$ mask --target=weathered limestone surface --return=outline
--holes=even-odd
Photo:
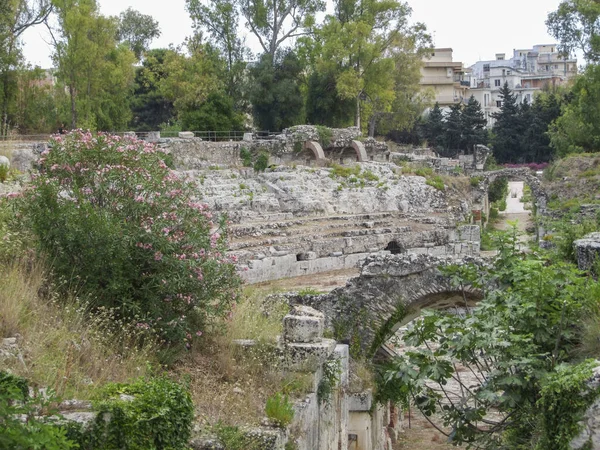
[[[590,270],[594,265],[594,263],[600,259],[600,232],[595,232],[587,235],[583,238],[575,241],[574,244],[579,270]]]

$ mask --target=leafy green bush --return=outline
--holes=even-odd
[[[498,218],[499,216],[499,212],[497,208],[493,207],[491,207],[490,210],[490,220],[494,220]]]
[[[253,436],[243,432],[239,427],[226,425],[220,422],[211,427],[211,431],[215,433],[219,440],[227,450],[262,450],[264,447],[264,442],[257,436]]]
[[[75,443],[67,437],[67,431],[53,423],[46,422],[38,416],[42,408],[49,415],[55,414],[55,410],[49,408],[51,399],[44,400],[40,397],[30,398],[27,380],[4,372],[0,370],[0,448],[5,449],[24,450],[33,449],[56,450],[67,450],[76,447]]]
[[[275,424],[280,427],[285,427],[293,421],[294,413],[293,404],[290,402],[289,397],[278,392],[267,399],[265,410],[267,417]]]
[[[361,170],[360,165],[355,165],[346,167],[338,164],[333,164],[330,174],[331,178],[336,177],[347,178],[351,176],[356,176],[360,174]]]
[[[318,125],[317,124],[316,128],[319,138],[320,143],[323,148],[326,148],[330,146],[333,137],[333,133],[331,129],[327,127]]]
[[[214,220],[206,205],[193,200],[195,195],[194,186],[169,169],[163,159],[164,154],[152,145],[135,139],[101,134],[96,139],[89,133],[75,131],[67,135],[54,137],[40,160],[40,172],[20,201],[26,222],[38,239],[41,250],[49,255],[55,272],[69,284],[79,286],[83,297],[92,308],[106,308],[114,311],[116,315],[174,344],[187,344],[194,334],[201,334],[205,325],[214,318],[226,315],[237,298],[240,282],[232,262],[225,255],[225,219]]]
[[[542,438],[535,449],[544,449],[567,450],[571,448],[570,443],[579,433],[581,427],[579,423],[585,411],[600,394],[600,388],[592,389],[587,388],[587,382],[593,375],[593,368],[599,364],[595,361],[589,360],[574,366],[564,365],[558,366],[555,373],[550,374],[544,382],[540,393],[541,397],[538,401],[538,405],[542,411],[540,425]]]
[[[503,199],[505,199],[508,194],[508,182],[507,178],[503,177],[498,177],[493,181],[489,184],[488,191],[488,197],[490,202],[497,202]]]
[[[102,388],[93,407],[99,414],[93,424],[84,428],[71,424],[68,435],[77,442],[82,450],[126,449],[131,450],[164,449],[181,450],[188,449],[194,415],[193,403],[188,388],[165,377],[149,379],[140,379],[131,384],[109,384]]]
[[[503,198],[497,202],[496,203],[499,211],[505,211],[507,207],[507,203],[506,198]]]
[[[242,161],[244,167],[252,167],[252,155],[250,151],[245,147],[240,148],[240,157]]]
[[[254,164],[254,170],[257,172],[264,172],[268,166],[269,164],[269,154],[265,152],[261,152],[257,158],[255,163]]]

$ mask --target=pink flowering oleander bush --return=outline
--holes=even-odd
[[[225,219],[216,220],[206,206],[195,198],[192,185],[165,164],[166,154],[152,144],[139,140],[104,134],[94,137],[91,133],[78,130],[62,136],[54,136],[40,160],[40,172],[20,199],[25,219],[38,239],[41,250],[49,256],[55,273],[77,288],[92,310],[100,307],[112,309],[122,319],[136,323],[137,327],[157,334],[171,344],[188,343],[194,335],[199,336],[211,319],[227,315],[237,298],[240,284],[233,262],[225,254]]]

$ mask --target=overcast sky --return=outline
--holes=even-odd
[[[551,43],[555,41],[547,34],[545,22],[548,13],[557,9],[560,0],[507,0],[501,1],[479,0],[407,0],[413,9],[412,20],[426,23],[429,31],[433,34],[435,47],[451,47],[454,51],[454,60],[463,62],[468,66],[479,60],[494,59],[495,53],[505,53],[509,56],[514,48],[529,48],[536,44]],[[191,33],[191,22],[185,9],[185,0],[98,0],[103,14],[108,15],[117,15],[129,6],[158,20],[163,35],[152,43],[151,47],[166,47],[171,43],[175,45],[181,44]],[[37,27],[27,31],[24,36],[24,54],[28,61],[45,68],[53,66],[50,58],[51,48],[47,44],[48,38],[43,27]],[[260,49],[252,38],[247,38],[253,52],[258,53]]]

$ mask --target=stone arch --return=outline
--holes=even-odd
[[[537,209],[540,214],[544,214],[546,210],[548,199],[547,193],[546,193],[541,184],[541,180],[536,176],[532,174],[528,168],[506,168],[500,170],[484,172],[476,175],[483,178],[486,193],[490,183],[499,177],[505,177],[519,180],[525,182],[530,187]]]
[[[361,142],[356,140],[352,140],[352,145],[351,143],[352,148],[356,151],[357,157],[357,161],[359,162],[368,161],[368,158],[366,150],[364,144]]]
[[[351,324],[347,329],[348,333],[357,332],[360,337],[361,346],[366,350],[371,347],[377,332],[385,324],[390,325],[393,331],[420,314],[421,309],[434,306],[458,296],[462,298],[463,293],[453,286],[450,279],[439,270],[440,266],[459,263],[464,261],[445,257],[437,257],[424,254],[405,253],[393,255],[371,255],[364,263],[360,276],[351,280],[344,286],[322,296],[298,298],[294,300],[321,310],[332,325],[335,321]],[[482,299],[482,293],[477,289],[466,285],[465,296],[470,305]],[[407,312],[400,320],[394,319],[400,305]],[[468,262],[483,265],[483,260],[469,257]],[[360,317],[360,321],[356,324],[356,317]]]
[[[305,141],[304,146],[305,149],[310,150],[312,151],[314,155],[318,165],[322,165],[325,161],[325,157],[324,152],[321,146],[318,142],[314,141]]]

